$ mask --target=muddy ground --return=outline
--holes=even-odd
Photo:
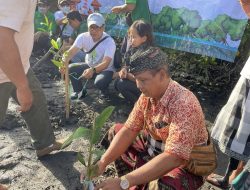
[[[0,183],[9,185],[9,189],[34,190],[74,190],[81,189],[81,185],[79,181],[79,177],[82,167],[76,158],[76,151],[83,150],[86,148],[86,142],[82,140],[74,143],[62,151],[58,151],[39,160],[36,157],[34,149],[31,144],[29,132],[24,121],[16,110],[16,105],[11,99],[5,123],[0,130]],[[116,122],[124,122],[128,115],[130,108],[122,98],[112,89],[112,84],[110,87],[112,94],[112,101],[104,103],[99,101],[98,94],[91,83],[88,84],[88,96],[83,100],[72,102],[71,107],[70,119],[65,121],[64,104],[64,90],[63,83],[57,70],[51,63],[44,63],[33,69],[41,82],[42,86],[47,97],[50,118],[56,137],[61,138],[66,137],[80,125],[90,127],[95,112],[99,113],[109,104],[117,106],[109,121],[105,126],[103,130],[103,135],[111,125]],[[206,116],[208,126],[210,127],[220,109],[228,98],[229,93],[225,94],[207,93],[203,92],[198,88],[193,87],[191,88],[199,98]],[[216,172],[222,176],[228,159],[220,154],[218,168]],[[111,164],[104,176],[101,177],[97,180],[101,180],[115,173],[114,167]],[[208,184],[205,184],[201,189],[217,189]],[[32,66],[37,61],[37,58],[31,57]],[[180,84],[183,81],[179,80]]]

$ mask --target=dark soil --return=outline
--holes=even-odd
[[[50,190],[54,189],[61,190],[65,189],[70,190],[74,190],[81,189],[81,185],[79,181],[79,177],[82,167],[76,158],[76,152],[80,150],[83,151],[86,147],[86,142],[82,140],[75,142],[62,151],[56,152],[39,160],[36,157],[34,149],[31,144],[30,140],[30,136],[24,121],[16,110],[16,106],[12,99],[10,102],[5,123],[0,129],[0,183],[6,184],[10,185],[10,189],[35,190]],[[79,126],[91,127],[95,113],[99,113],[108,105],[113,105],[116,107],[109,121],[105,126],[103,130],[103,135],[114,122],[124,122],[126,119],[131,108],[127,104],[115,91],[112,85],[110,87],[112,97],[110,102],[100,102],[97,91],[93,87],[91,83],[88,84],[88,96],[82,100],[75,101],[71,103],[70,119],[65,120],[64,103],[64,86],[56,67],[48,61],[37,66],[34,70],[41,83],[47,97],[50,119],[57,138],[61,138],[66,137]],[[230,93],[230,89],[225,92],[220,94],[211,92],[207,92],[195,84],[191,84],[179,78],[173,78],[182,84],[191,89],[198,97],[201,103],[207,119],[207,124],[210,129],[217,114],[227,99]],[[228,159],[220,155],[217,173],[222,175]],[[111,165],[106,172],[104,176],[101,176],[98,180],[115,175],[114,167]],[[216,189],[207,184],[201,189]],[[32,65],[38,61],[34,56],[31,59]]]

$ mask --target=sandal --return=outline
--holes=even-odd
[[[206,180],[207,182],[219,188],[224,189],[229,189],[230,188],[230,184],[229,184],[221,179],[215,178],[211,176],[211,177],[208,176]]]

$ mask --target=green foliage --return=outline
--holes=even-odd
[[[200,16],[198,11],[193,10],[189,10],[185,8],[176,9],[166,6],[162,10],[159,14],[155,15],[155,14],[152,15],[152,19],[154,24],[154,31],[172,35],[189,36],[200,38],[212,41],[220,42],[225,43],[228,34],[234,41],[240,40],[244,30],[245,24],[245,20],[234,19],[227,15],[219,15],[213,20],[202,20],[201,16]]]
[[[57,50],[59,50],[59,43],[53,39],[50,40],[52,41],[50,41],[53,48]]]
[[[68,55],[68,51],[65,51],[63,54],[63,55],[58,54],[60,53],[61,40],[54,41],[56,40],[52,39],[51,39],[50,43],[51,43],[52,48],[49,49],[49,50],[54,56],[52,60],[51,60],[54,65],[59,68],[63,67],[64,65],[62,60],[63,56],[65,59]]]
[[[63,148],[64,148],[69,145],[72,141],[76,139],[83,138],[87,140],[89,144],[88,154],[87,163],[82,153],[78,153],[77,157],[80,162],[85,166],[87,170],[87,175],[85,179],[90,180],[92,176],[94,176],[96,172],[96,166],[94,166],[101,157],[101,155],[105,152],[102,150],[94,148],[94,145],[99,141],[100,141],[101,134],[101,130],[105,123],[111,115],[114,109],[114,106],[109,106],[102,111],[102,113],[95,118],[91,129],[83,128],[85,127],[80,127],[76,130],[73,133],[65,142],[62,147]]]
[[[77,159],[86,167],[87,166],[83,156],[82,154],[78,152],[77,155]]]
[[[66,147],[70,144],[73,142],[71,141],[78,139],[82,137],[88,140],[90,140],[89,138],[91,137],[92,131],[89,129],[83,127],[79,127],[64,143],[62,146],[62,149]]]
[[[110,106],[104,110],[103,111],[100,115],[95,118],[94,124],[92,129],[93,129],[91,137],[91,142],[92,144],[96,144],[99,140],[101,135],[101,129],[106,121],[107,121],[111,114],[112,114],[114,107]]]
[[[53,59],[51,60],[54,65],[59,68],[63,67],[63,63],[60,61],[58,61]]]
[[[52,34],[52,29],[53,23],[51,22],[49,22],[49,20],[47,16],[45,14],[44,16],[44,21],[46,22],[39,23],[43,26],[45,26],[43,28],[39,28],[37,29],[38,31],[47,32],[51,34]]]

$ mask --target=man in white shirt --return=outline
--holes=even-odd
[[[9,1],[0,0],[1,5],[0,8],[0,66],[0,125],[4,120],[10,96],[20,105],[18,109],[25,120],[30,130],[32,141],[38,157],[40,157],[50,153],[51,151],[60,149],[62,142],[56,141],[50,124],[46,101],[46,99],[39,82],[30,67],[29,59],[32,51],[34,31],[34,14],[37,0],[7,0]]]
[[[88,32],[83,33],[79,35],[76,39],[74,43],[69,50],[68,56],[65,58],[65,62],[67,62],[81,49],[86,52],[92,49],[93,46],[99,41],[107,36],[107,38],[103,41],[90,53],[86,54],[84,63],[78,63],[70,64],[69,69],[69,73],[74,92],[71,97],[71,99],[76,99],[82,96],[81,92],[83,88],[82,80],[78,78],[90,79],[95,77],[94,85],[101,91],[101,95],[107,96],[107,90],[109,85],[112,80],[113,72],[114,72],[113,59],[115,52],[116,46],[114,40],[106,33],[104,31],[105,20],[101,14],[97,13],[94,13],[89,16],[87,20],[88,28]]]
[[[54,13],[54,17],[55,17],[56,24],[60,26],[61,34],[62,32],[62,37],[63,39],[67,39],[70,38],[71,34],[73,33],[73,29],[67,22],[66,26],[64,22],[67,18],[67,15],[70,11],[70,1],[68,0],[58,0],[58,6],[59,10]]]

